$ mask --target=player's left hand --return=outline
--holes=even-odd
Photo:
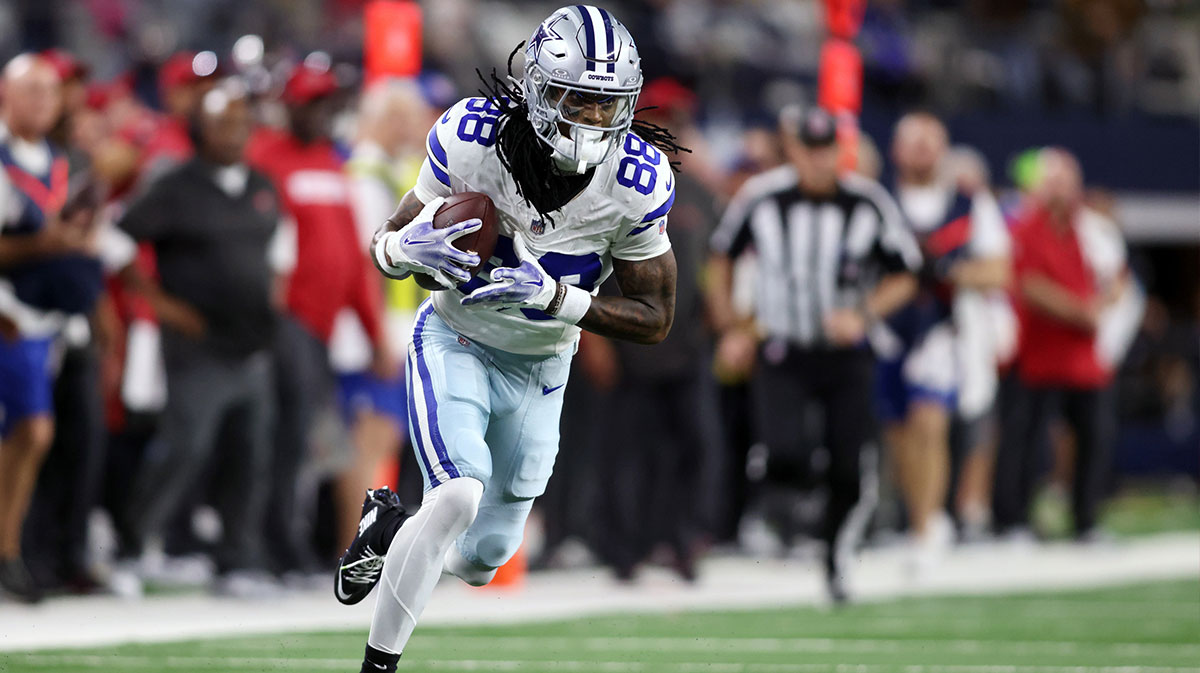
[[[557,281],[542,268],[533,254],[528,251],[520,234],[515,234],[513,241],[513,246],[520,265],[514,268],[504,267],[494,269],[491,273],[492,283],[476,289],[460,301],[462,305],[467,306],[485,303],[545,310],[554,298],[557,288]]]

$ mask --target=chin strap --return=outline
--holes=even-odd
[[[553,155],[556,165],[563,172],[585,173],[591,165],[599,164],[605,152],[604,132],[572,128],[572,137],[567,137],[560,134],[555,144],[555,151]],[[573,153],[584,156],[571,158]],[[582,134],[576,139],[576,134]]]
[[[557,150],[553,152],[552,157],[556,167],[560,172],[565,174],[569,173],[582,174],[586,172],[589,163],[585,161],[578,161],[570,158]]]

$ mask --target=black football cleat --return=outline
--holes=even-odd
[[[398,496],[386,487],[367,491],[356,536],[340,559],[335,578],[335,595],[338,601],[347,605],[353,605],[363,600],[379,580],[384,565],[387,549],[399,525],[408,515],[399,500]]]

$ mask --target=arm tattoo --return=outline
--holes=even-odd
[[[613,259],[613,270],[623,296],[595,296],[587,313],[577,325],[602,336],[627,340],[644,344],[653,344],[662,341],[670,330],[674,317],[677,268],[673,251],[669,250],[658,257],[636,262]]]
[[[381,236],[386,232],[398,231],[409,224],[423,209],[424,205],[415,195],[414,191],[409,191],[402,199],[395,212],[376,230],[369,247],[369,257],[380,272],[387,276],[391,277],[385,270],[379,267],[376,255],[376,246]]]

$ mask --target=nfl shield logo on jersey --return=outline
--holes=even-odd
[[[531,223],[530,227],[532,234],[537,235],[542,235],[545,230],[545,226],[544,222],[540,219],[534,219]]]

